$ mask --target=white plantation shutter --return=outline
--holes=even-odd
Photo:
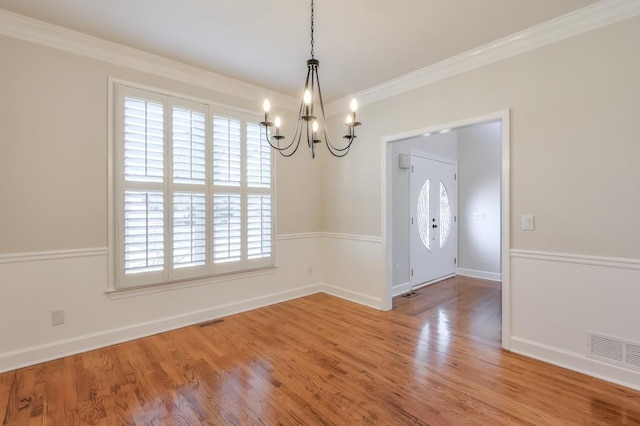
[[[261,137],[260,126],[255,123],[247,123],[247,182],[249,187],[258,188],[269,188],[271,184],[271,150],[267,140]]]
[[[248,245],[247,250],[249,259],[263,258],[271,256],[271,236],[272,232],[271,225],[271,195],[249,195],[247,205],[248,215],[247,222],[247,241]]]
[[[260,129],[253,116],[213,105],[131,87],[115,82],[116,110],[116,145],[109,150],[116,177],[110,184],[112,195],[110,205],[117,213],[116,221],[110,222],[115,244],[116,287],[120,288],[175,282],[274,266],[273,239],[273,187],[272,152],[265,140],[261,140]]]
[[[247,160],[246,164],[247,185],[250,189],[247,199],[247,255],[249,259],[270,258],[272,251],[272,211],[270,187],[272,174],[271,165],[271,150],[266,140],[261,135],[260,126],[255,123],[247,123]]]
[[[214,194],[213,199],[213,264],[237,261],[241,259],[242,230],[241,229],[241,196],[238,194]]]
[[[124,98],[124,173],[126,181],[151,182],[163,182],[164,151],[163,106],[157,103],[133,98]]]
[[[180,108],[173,108],[173,183],[205,184],[206,174],[205,155],[206,151],[205,144],[205,114]]]
[[[240,186],[241,180],[241,142],[240,121],[228,118],[218,116],[214,116],[213,121],[213,179],[215,185],[234,186]]]
[[[175,193],[173,201],[173,264],[174,268],[181,268],[205,265],[206,259],[206,199],[205,194],[191,193]]]
[[[159,271],[163,270],[164,260],[164,219],[163,194],[159,192],[148,192],[126,191],[124,195],[124,273],[129,274]]]

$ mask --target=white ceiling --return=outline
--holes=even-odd
[[[0,7],[6,10],[136,48],[297,97],[303,85],[309,51],[310,1],[303,0],[0,0]],[[320,62],[320,75],[325,101],[330,101],[379,84],[596,2],[590,0],[315,0],[315,53]]]

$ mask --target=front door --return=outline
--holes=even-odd
[[[455,274],[457,246],[457,186],[456,165],[448,162],[427,157],[417,154],[411,154],[410,196],[410,285],[414,287],[437,281]]]

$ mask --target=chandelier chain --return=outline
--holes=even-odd
[[[310,25],[311,30],[310,31],[311,49],[310,54],[311,52],[311,58],[314,59],[314,4],[313,0],[311,0],[311,27]]]

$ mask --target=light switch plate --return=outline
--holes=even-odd
[[[522,218],[522,230],[527,231],[534,231],[535,227],[534,222],[534,216],[532,215],[524,215],[523,213]]]

